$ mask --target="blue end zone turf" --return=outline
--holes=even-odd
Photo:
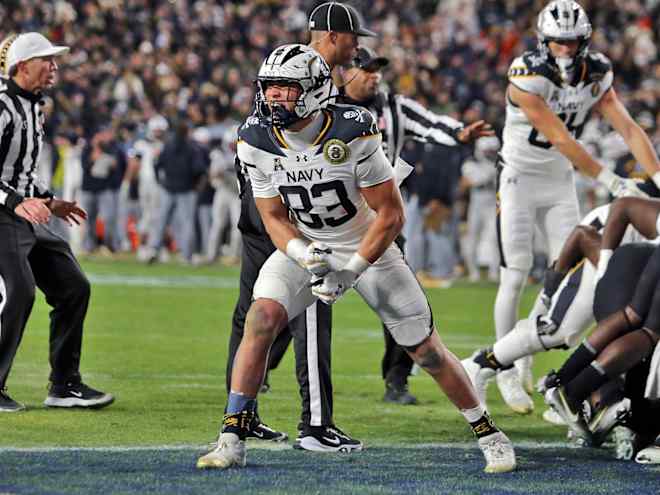
[[[463,493],[486,494],[520,493],[529,494],[608,494],[615,493],[658,494],[660,467],[638,465],[632,462],[615,461],[607,451],[588,449],[551,448],[518,448],[519,470],[511,474],[487,475],[483,473],[483,457],[476,449],[438,447],[416,448],[373,447],[356,454],[316,454],[290,450],[276,451],[249,449],[248,468],[223,471],[198,471],[194,466],[197,456],[204,452],[189,450],[69,451],[40,452],[7,450],[0,452],[0,493],[23,494],[87,494],[91,493],[154,494],[242,493],[297,494],[320,493],[392,494],[397,493],[452,494]]]

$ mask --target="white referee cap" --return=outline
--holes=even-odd
[[[28,33],[20,34],[11,44],[8,49],[6,56],[5,69],[8,73],[12,67],[21,62],[30,60],[34,58],[64,55],[69,51],[69,47],[53,45],[45,36],[37,32],[30,32]]]

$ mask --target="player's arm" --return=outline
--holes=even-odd
[[[618,98],[613,88],[610,88],[599,101],[595,107],[612,126],[623,138],[634,156],[644,169],[652,178],[655,184],[660,187],[660,162],[651,142],[644,131],[630,115],[626,108]]]
[[[508,91],[509,98],[515,104],[519,106],[528,119],[531,125],[540,133],[558,150],[571,161],[578,170],[585,175],[596,179],[607,187],[616,197],[633,192],[628,184],[609,170],[598,163],[571,134],[565,125],[540,96],[520,89],[513,84],[509,84]]]
[[[279,196],[268,198],[259,197],[255,198],[255,202],[267,232],[275,246],[283,252],[287,253],[287,246],[290,241],[294,239],[301,239],[301,233],[291,221],[286,207],[282,202]]]
[[[358,254],[371,264],[378,260],[394,240],[400,234],[404,221],[404,212],[402,199],[393,179],[370,187],[362,188],[361,192],[369,207],[376,212],[376,218],[365,234],[358,249]]]

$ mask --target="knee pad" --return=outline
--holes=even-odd
[[[560,326],[549,317],[547,316],[540,316],[536,319],[535,326],[539,341],[545,350],[558,349],[568,349],[567,337],[564,333],[559,331]]]

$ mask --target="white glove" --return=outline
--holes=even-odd
[[[313,277],[310,283],[312,293],[325,304],[330,305],[337,301],[345,292],[353,286],[359,274],[349,270],[342,269],[342,270],[331,272],[322,277]]]
[[[299,265],[308,271],[313,275],[318,277],[322,277],[332,270],[329,263],[329,256],[332,251],[327,245],[319,242],[313,242],[309,244],[305,243],[302,239],[294,238],[288,242],[286,250],[288,256],[295,260]]]
[[[344,293],[354,285],[357,279],[371,264],[358,253],[356,252],[341,270],[331,272],[323,277],[313,277],[310,283],[310,286],[313,294],[326,304],[330,305],[337,301]]]
[[[619,176],[606,169],[603,168],[596,179],[604,184],[615,198],[626,197],[631,197],[648,198],[648,195],[639,189],[636,182],[632,179],[626,179]]]

